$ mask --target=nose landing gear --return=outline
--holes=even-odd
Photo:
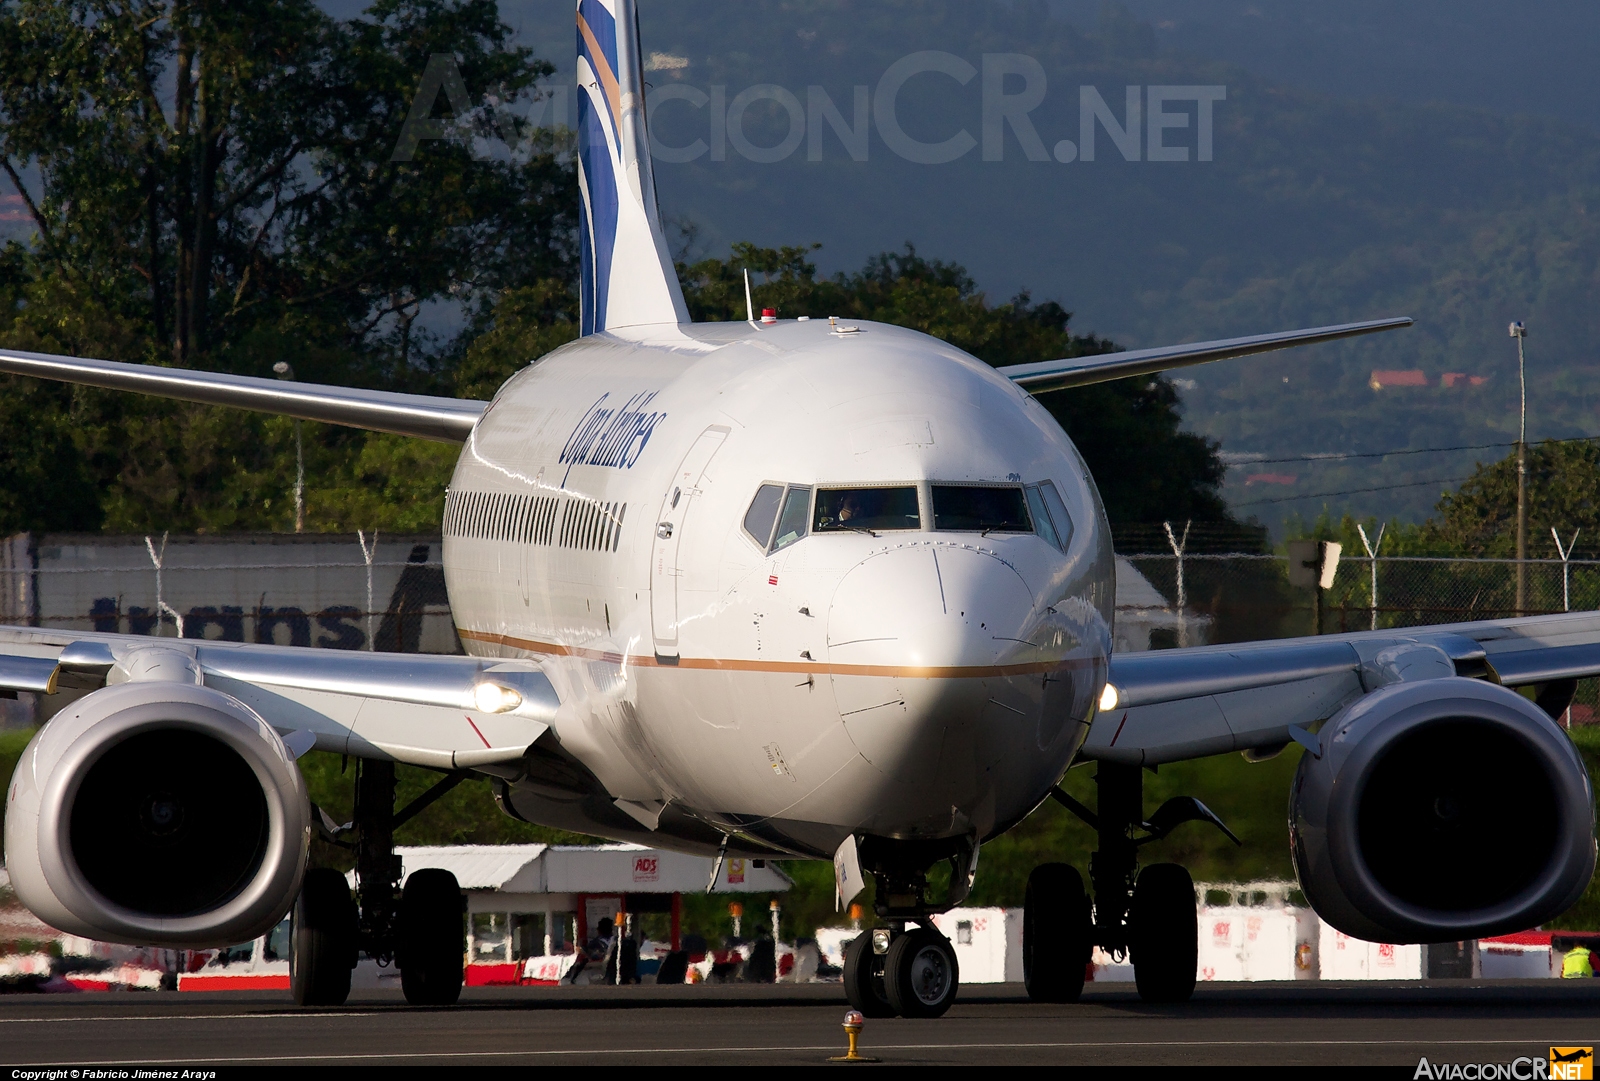
[[[1077,871],[1066,864],[1042,864],[1030,874],[1024,917],[1024,973],[1028,993],[1034,1001],[1069,1002],[1079,999],[1093,945],[1130,956],[1140,997],[1151,1002],[1185,1002],[1194,992],[1197,956],[1197,908],[1192,879],[1186,869],[1176,864],[1157,864],[1138,870],[1137,847],[1164,837],[1184,821],[1207,821],[1219,827],[1238,845],[1239,840],[1205,805],[1190,797],[1174,798],[1144,820],[1141,767],[1102,761],[1097,771],[1098,812],[1092,811],[1058,788],[1051,795],[1098,832],[1098,848],[1089,861],[1095,897],[1092,912]]]
[[[867,1017],[939,1017],[954,1003],[959,985],[959,968],[953,946],[934,924],[933,916],[960,903],[968,894],[975,869],[975,841],[962,839],[933,842],[899,841],[870,837],[861,840],[859,851],[863,868],[873,874],[876,886],[875,912],[889,924],[862,933],[845,947],[843,981],[849,1003]],[[927,868],[948,859],[952,876],[944,899],[928,900]]]
[[[904,923],[863,933],[845,947],[843,981],[850,1004],[867,1017],[933,1018],[943,1015],[954,1002],[959,984],[959,970],[952,944],[931,922],[910,928]]]

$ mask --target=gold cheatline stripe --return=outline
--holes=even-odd
[[[620,121],[620,88],[615,74],[610,67],[609,61],[587,23],[580,13],[577,18],[577,25],[584,38],[590,53],[590,58],[603,88],[614,122],[614,128],[619,145],[621,140]]]
[[[1004,677],[1092,667],[1098,662],[1092,657],[994,666],[912,666],[837,664],[825,662],[788,662],[682,657],[676,663],[662,664],[652,655],[625,655],[615,652],[566,646],[486,632],[457,628],[460,638],[556,656],[567,656],[639,667],[656,667],[673,669],[901,677],[926,679]]]

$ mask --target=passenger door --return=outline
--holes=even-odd
[[[655,653],[659,658],[675,660],[679,654],[678,629],[679,583],[681,576],[679,548],[692,508],[700,494],[699,483],[712,458],[721,447],[729,432],[728,427],[712,426],[702,433],[685,456],[666,491],[655,528],[651,569],[651,611]]]

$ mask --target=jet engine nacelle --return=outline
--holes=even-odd
[[[5,822],[5,856],[13,887],[27,908],[59,930],[105,941],[175,947],[206,947],[246,941],[264,933],[283,917],[299,891],[309,848],[310,810],[300,773],[279,735],[247,706],[216,690],[177,681],[119,683],[90,693],[54,717],[31,741],[12,778]]]
[[[1294,781],[1290,809],[1291,844],[1301,886],[1321,918],[1347,934],[1366,940],[1397,943],[1453,941],[1527,929],[1566,910],[1584,892],[1596,864],[1594,802],[1588,774],[1572,743],[1550,717],[1526,698],[1504,687],[1468,678],[1449,677],[1385,686],[1359,699],[1329,721],[1320,732],[1322,756],[1304,755]]]

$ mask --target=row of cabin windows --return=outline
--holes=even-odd
[[[554,496],[534,496],[504,493],[461,492],[447,492],[444,526],[446,535],[597,551],[618,551],[627,504],[611,502],[602,503]]]

